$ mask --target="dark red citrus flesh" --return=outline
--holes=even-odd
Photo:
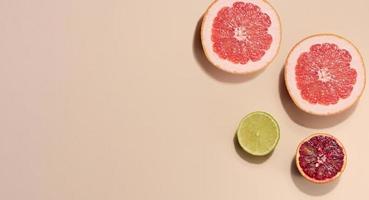
[[[347,50],[339,48],[336,44],[328,43],[321,44],[316,44],[311,46],[309,52],[305,52],[300,55],[297,62],[295,74],[296,74],[297,87],[301,92],[302,98],[308,101],[309,103],[314,104],[328,105],[337,104],[340,99],[345,99],[350,96],[354,85],[356,83],[357,73],[350,65],[352,58],[351,54]]]
[[[303,171],[303,173],[309,177],[314,180],[321,181],[328,180],[334,178],[337,174],[343,170],[345,159],[345,154],[343,149],[337,141],[333,138],[328,136],[322,135],[318,135],[312,137],[306,141],[302,143],[298,151],[299,155],[298,160],[298,164]]]
[[[267,14],[262,12],[259,6],[251,3],[235,2],[232,7],[225,7],[220,10],[214,20],[212,27],[212,31],[213,51],[221,58],[236,64],[246,64],[250,61],[255,62],[260,60],[264,56],[266,51],[270,48],[273,40],[271,35],[268,33],[268,29],[271,25],[271,19]]]

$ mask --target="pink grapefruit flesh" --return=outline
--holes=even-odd
[[[204,51],[209,61],[222,70],[232,73],[250,73],[261,69],[270,63],[274,58],[278,51],[280,42],[280,23],[278,15],[270,4],[262,0],[216,0],[210,6],[204,16],[202,24],[201,38]]]
[[[290,95],[297,106],[308,113],[319,115],[329,115],[338,113],[351,107],[359,98],[364,90],[365,82],[365,70],[361,55],[355,46],[347,40],[339,36],[332,34],[321,34],[309,37],[298,43],[291,51],[287,59],[285,67],[285,79],[287,88]]]

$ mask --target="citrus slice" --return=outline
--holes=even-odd
[[[281,38],[281,30],[279,17],[276,11],[267,1],[261,0],[215,0],[210,6],[204,15],[202,24],[201,39],[204,51],[206,56],[210,62],[220,69],[230,73],[245,74],[254,72],[262,69],[272,62],[279,49]]]
[[[341,142],[331,135],[323,133],[317,133],[319,134],[314,134],[303,140],[299,145],[297,149],[296,156],[296,165],[302,176],[306,178],[306,179],[315,183],[327,183],[332,181],[338,178],[343,172],[345,168],[347,162],[347,158],[346,154],[345,149]]]
[[[330,115],[338,113],[348,109],[357,102],[364,90],[366,80],[364,63],[358,49],[349,41],[337,35],[331,34],[319,34],[308,37],[297,44],[291,51],[286,61],[285,68],[285,80],[288,91],[295,104],[301,109],[306,112],[317,115]]]
[[[269,114],[261,111],[257,111],[249,114],[241,120],[237,132],[237,136],[240,146],[247,152],[253,155],[258,156],[263,156],[268,154],[273,151],[277,144],[279,140],[280,136],[280,130],[277,121]]]

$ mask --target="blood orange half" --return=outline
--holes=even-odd
[[[288,91],[295,104],[303,110],[309,113],[319,115],[329,115],[338,113],[351,107],[360,97],[364,89],[366,80],[364,63],[358,49],[349,41],[339,36],[332,34],[320,34],[311,36],[299,42],[290,52],[285,65],[285,80]]]
[[[296,156],[296,164],[299,171],[306,179],[315,183],[326,183],[331,181],[339,177],[343,172],[346,166],[347,158],[345,150],[341,142],[331,135],[322,133],[318,133],[310,136],[302,141],[299,145],[297,149]]]
[[[209,61],[222,70],[232,73],[250,73],[261,69],[269,64],[273,60],[277,53],[279,48],[281,37],[281,33],[279,16],[270,4],[263,0],[215,0],[208,9],[203,18],[201,34],[202,43],[205,54]]]

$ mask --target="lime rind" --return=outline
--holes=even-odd
[[[259,156],[263,156],[267,155],[273,151],[277,145],[279,141],[280,137],[280,129],[278,124],[276,120],[268,113],[260,111],[256,111],[248,114],[242,119],[240,123],[237,131],[237,135],[238,141],[243,150],[247,152],[252,155]],[[259,139],[255,139],[255,134],[256,136]],[[268,132],[266,135],[262,133]],[[259,134],[260,131],[262,134]],[[259,140],[263,140],[262,142]]]

